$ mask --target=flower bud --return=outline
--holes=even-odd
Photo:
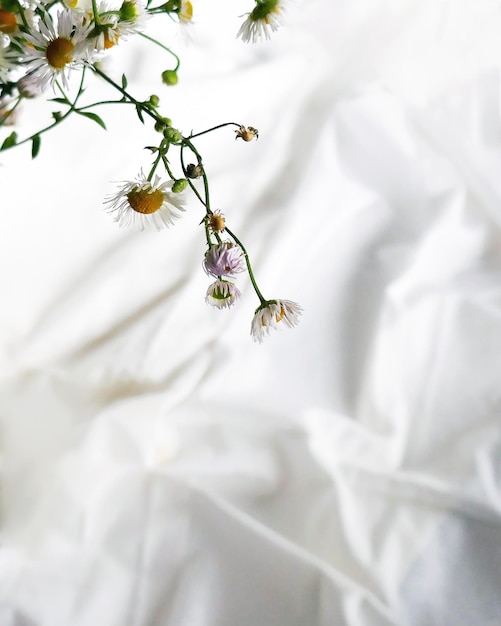
[[[156,107],[159,105],[160,99],[158,96],[159,95],[152,94],[149,99],[149,104],[154,107]]]
[[[172,192],[177,193],[179,193],[185,190],[189,182],[185,179],[178,179],[176,180],[175,180],[173,185],[172,188]]]
[[[178,82],[178,76],[177,71],[173,70],[165,70],[162,74],[162,81],[165,85],[172,86],[177,84]]]
[[[170,126],[166,128],[163,132],[165,139],[171,143],[177,143],[181,142],[183,138],[182,135],[179,130],[176,129]]]

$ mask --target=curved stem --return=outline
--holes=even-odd
[[[138,31],[139,35],[157,45],[162,48],[170,54],[176,59],[176,66],[173,71],[177,72],[179,68],[180,64],[180,58],[169,48],[160,42],[153,38],[142,32]]]
[[[137,100],[129,93],[122,87],[112,79],[106,74],[99,69],[96,65],[89,65],[90,68],[121,93],[132,103],[139,108],[145,113],[154,119],[155,121],[163,124],[163,119],[143,103]]]
[[[226,123],[220,124],[211,128],[195,134],[191,134],[188,139],[196,138],[213,131],[224,127],[232,125],[236,126],[239,128],[243,125],[236,123],[232,122],[228,122]]]
[[[231,230],[226,227],[225,230],[235,242],[241,248],[244,253],[245,259],[251,282],[256,293],[259,299],[261,304],[265,304],[267,301],[263,296],[260,291],[255,280],[249,257],[247,251],[241,242],[235,234]]]

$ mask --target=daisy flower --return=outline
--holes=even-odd
[[[239,290],[234,283],[224,280],[217,280],[208,287],[207,291],[205,301],[212,306],[220,309],[231,307],[241,295]]]
[[[240,272],[245,271],[246,267],[245,257],[243,251],[239,246],[229,242],[223,242],[216,245],[212,245],[206,253],[203,263],[205,271],[209,274],[216,277],[221,276],[231,276]]]
[[[251,41],[254,43],[263,38],[270,40],[272,32],[278,30],[279,26],[283,24],[282,7],[282,0],[256,0],[256,6],[248,15],[247,19],[242,24],[237,34],[237,38],[241,37],[243,41],[247,43]]]
[[[66,9],[58,13],[57,29],[50,16],[47,12],[38,22],[38,30],[33,30],[24,36],[27,41],[23,53],[23,60],[27,62],[26,69],[34,84],[42,90],[49,85],[53,85],[56,80],[61,79],[65,88],[68,88],[68,77],[71,70],[82,65],[87,58],[89,49],[86,40],[88,34],[89,24],[82,24],[81,20],[74,20],[72,12]]]
[[[282,326],[293,327],[299,323],[299,317],[302,312],[302,307],[294,302],[286,300],[272,300],[262,303],[255,312],[251,326],[251,335],[254,341],[262,343],[264,339],[269,333],[271,328],[277,329],[282,322]]]
[[[115,221],[121,226],[138,226],[141,230],[150,229],[159,230],[172,224],[179,218],[184,210],[185,199],[179,194],[171,193],[173,181],[169,181],[161,183],[159,177],[155,176],[153,181],[148,181],[142,170],[135,181],[125,181],[117,193],[109,197],[105,202],[108,206],[108,212],[115,215]]]

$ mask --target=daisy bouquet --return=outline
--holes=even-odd
[[[143,37],[169,54],[173,65],[161,74],[162,83],[171,86],[177,85],[180,59],[170,47],[148,35],[148,23],[160,15],[166,15],[182,25],[191,23],[194,8],[189,0],[26,0],[0,0],[0,133],[0,152],[25,144],[30,146],[32,159],[38,156],[44,135],[72,115],[88,119],[106,129],[105,122],[95,109],[102,104],[127,104],[134,108],[140,123],[151,123],[157,133],[158,143],[147,147],[151,155],[151,164],[146,171],[140,170],[135,179],[122,182],[105,200],[105,207],[120,227],[160,230],[173,225],[185,212],[187,194],[193,194],[203,207],[203,224],[207,249],[201,264],[213,281],[208,287],[205,299],[208,304],[219,309],[232,307],[241,296],[235,281],[237,274],[246,272],[259,301],[251,325],[251,336],[260,343],[272,328],[296,326],[302,307],[291,301],[265,298],[258,287],[247,251],[239,237],[228,227],[225,216],[211,208],[210,190],[202,156],[197,147],[197,138],[220,129],[233,127],[236,138],[246,142],[258,139],[258,129],[240,123],[226,122],[200,132],[183,135],[160,110],[158,97],[154,94],[146,100],[137,99],[129,90],[125,72],[117,82],[104,69],[103,60],[117,45],[133,36]],[[281,25],[283,14],[282,0],[255,0],[253,9],[245,16],[237,35],[245,42],[255,42],[269,37]],[[57,105],[48,124],[27,137],[19,137],[15,127],[16,115],[26,99],[43,99]],[[81,97],[92,77],[99,77],[115,89],[116,99],[83,104]]]

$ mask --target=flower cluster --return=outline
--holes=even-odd
[[[183,27],[192,23],[193,6],[190,0],[28,0],[0,0],[0,127],[13,127],[24,100],[39,98],[51,90],[50,101],[58,105],[49,124],[27,138],[19,139],[15,129],[6,136],[0,146],[0,152],[25,144],[30,145],[33,159],[39,154],[43,135],[72,115],[78,115],[106,128],[105,122],[94,110],[99,107],[116,103],[132,105],[142,124],[149,118],[158,134],[158,143],[149,147],[152,161],[146,174],[141,168],[135,180],[123,181],[116,190],[105,199],[105,206],[119,226],[159,230],[174,224],[187,209],[187,193],[191,193],[203,206],[203,220],[207,248],[203,261],[205,272],[214,279],[207,290],[205,299],[208,304],[218,309],[230,308],[242,296],[234,281],[237,274],[247,272],[260,303],[251,325],[251,336],[260,343],[271,328],[296,326],[301,310],[298,304],[285,300],[266,300],[259,291],[248,254],[239,238],[229,229],[222,213],[211,209],[208,179],[202,157],[195,144],[198,137],[228,126],[236,127],[234,137],[248,143],[258,138],[258,129],[229,121],[195,134],[183,135],[160,110],[160,99],[155,93],[140,101],[130,93],[126,74],[117,83],[103,69],[101,62],[117,45],[133,36],[143,37],[169,55],[170,65],[159,77],[165,86],[178,84],[180,59],[169,47],[146,34],[149,20],[158,15],[167,15]],[[283,12],[282,0],[254,0],[254,8],[247,14],[237,35],[246,43],[268,38],[282,24]],[[82,104],[82,95],[87,89],[87,77],[93,75],[103,80],[114,90],[117,98]],[[179,158],[177,175],[171,158],[177,149]],[[191,156],[192,163],[186,163],[186,154]]]

